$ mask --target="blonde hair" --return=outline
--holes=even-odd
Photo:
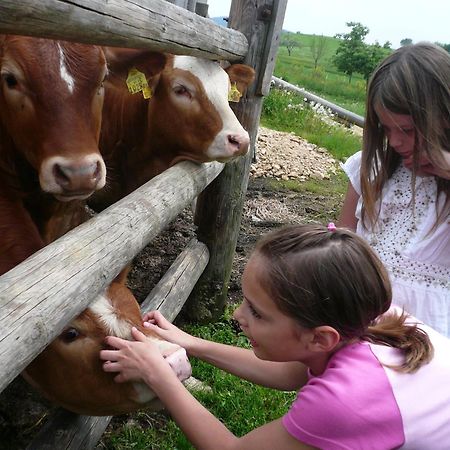
[[[367,220],[369,224],[374,225],[378,217],[379,211],[375,206],[380,197],[383,187],[400,163],[402,158],[389,146],[387,137],[374,108],[381,107],[397,114],[410,115],[414,123],[416,139],[413,157],[413,205],[414,201],[415,177],[421,155],[425,155],[431,163],[437,167],[445,165],[443,151],[450,152],[450,55],[442,47],[429,43],[419,43],[401,47],[381,62],[372,75],[368,85],[361,168],[361,188],[364,206],[362,212],[363,224]],[[442,192],[447,196],[443,209],[437,213],[436,224],[443,222],[450,212],[450,181],[437,177],[438,195]]]

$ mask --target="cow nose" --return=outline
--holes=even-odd
[[[231,153],[236,156],[238,155],[242,155],[246,153],[248,149],[250,140],[248,134],[246,133],[244,134],[230,134],[227,136],[228,140],[228,147]]]
[[[79,164],[73,164],[55,163],[52,171],[55,181],[64,191],[75,192],[92,191],[96,189],[103,177],[102,170],[102,166],[99,160]]]

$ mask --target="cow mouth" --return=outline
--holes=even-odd
[[[91,196],[93,192],[94,191],[88,190],[90,191],[81,192],[83,191],[77,192],[64,192],[56,194],[56,193],[53,194],[56,199],[63,202],[66,202],[74,200],[84,200]]]

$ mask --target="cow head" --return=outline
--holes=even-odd
[[[172,55],[158,79],[154,89],[154,96],[149,102],[148,125],[148,145],[153,148],[161,147],[161,152],[167,152],[172,159],[170,165],[182,160],[190,160],[201,163],[215,160],[224,162],[246,153],[249,146],[249,135],[239,122],[229,105],[229,93],[232,86],[239,88],[242,95],[254,77],[254,70],[248,66],[239,64],[232,65],[226,70],[222,69],[218,63],[196,57]]]
[[[98,147],[103,99],[103,81],[107,73],[106,61],[101,47],[20,36],[1,36],[0,44],[0,134],[8,137],[12,151],[21,154],[12,156],[28,163],[37,173],[42,190],[51,194],[60,200],[83,199],[104,186],[106,173],[105,166]]]
[[[142,321],[139,307],[134,297],[124,283],[124,277],[121,276],[79,316],[71,322],[55,340],[27,367],[23,374],[25,378],[49,399],[69,410],[79,414],[94,415],[112,415],[121,414],[145,407],[159,407],[159,403],[152,392],[145,384],[136,382],[119,383],[113,382],[114,374],[104,372],[99,355],[100,350],[105,348],[105,336],[114,335],[131,340],[131,327],[135,326],[147,335],[149,339],[154,340],[182,381],[190,376],[190,366],[184,350],[178,346],[161,340],[142,327]]]

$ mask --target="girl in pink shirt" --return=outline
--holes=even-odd
[[[107,344],[118,350],[102,350],[100,354],[106,372],[117,372],[115,381],[143,380],[155,391],[194,446],[203,449],[287,450],[296,449],[425,449],[442,450],[450,448],[450,341],[400,311],[391,310],[391,289],[387,272],[366,241],[354,233],[331,224],[327,227],[316,225],[297,225],[274,231],[259,242],[244,271],[242,282],[244,300],[234,315],[253,346],[251,350],[219,344],[188,335],[170,323],[158,311],[146,315],[147,324],[163,338],[185,347],[188,353],[253,382],[281,390],[299,389],[297,398],[285,416],[256,429],[242,437],[236,437],[186,390],[154,345],[137,330],[133,330],[134,342],[108,336]]]

